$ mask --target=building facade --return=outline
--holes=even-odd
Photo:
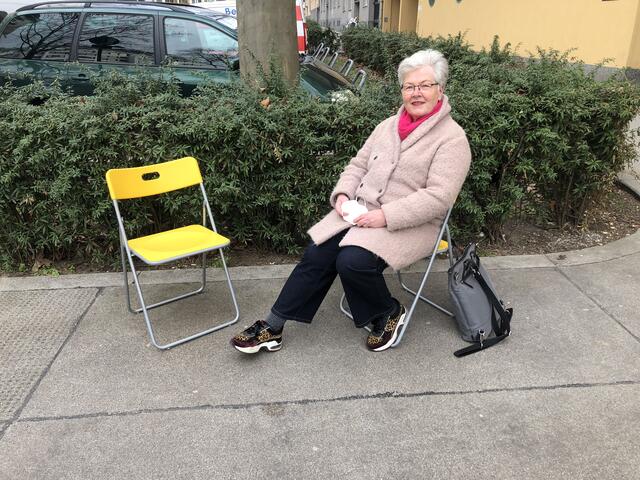
[[[360,25],[367,25],[379,28],[382,3],[382,0],[306,0],[305,16],[316,21],[322,25],[339,31],[346,27],[352,20],[356,20]]]
[[[552,48],[561,51],[572,50],[572,55],[588,64],[598,64],[607,59],[612,60],[609,65],[620,68],[629,67],[636,69],[640,68],[640,0],[540,0],[534,1],[514,0],[384,0],[381,27],[383,31],[415,31],[420,36],[454,35],[465,31],[466,40],[477,49],[489,46],[495,35],[499,35],[501,44],[511,43],[520,55],[527,56],[536,52],[538,46],[544,49]]]

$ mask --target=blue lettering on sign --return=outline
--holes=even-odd
[[[235,16],[237,16],[237,9],[233,8],[225,7],[225,14]]]

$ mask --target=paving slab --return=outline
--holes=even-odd
[[[21,415],[30,418],[190,406],[330,398],[391,392],[411,393],[426,390],[441,392],[640,380],[640,343],[555,269],[494,271],[494,280],[505,300],[516,299],[513,336],[498,346],[463,359],[453,358],[452,351],[467,344],[460,340],[451,319],[421,304],[400,348],[374,355],[364,346],[365,332],[354,328],[351,322],[337,311],[341,291],[335,284],[312,325],[287,324],[283,349],[278,353],[249,356],[238,353],[227,344],[231,334],[261,318],[268,310],[285,279],[237,282],[242,316],[238,327],[219,332],[163,353],[149,345],[142,318],[127,313],[121,289],[105,289],[93,305]],[[165,336],[204,327],[208,315],[231,316],[231,304],[222,302],[225,284],[216,282],[209,293],[153,311]],[[432,279],[432,298],[447,305],[446,275],[437,273]],[[153,295],[175,294],[189,285],[147,287]],[[393,281],[392,288],[399,298],[405,298]],[[418,277],[410,274],[407,281],[417,281]]]
[[[0,420],[10,420],[22,405],[26,397],[45,371],[77,322],[80,317],[87,309],[96,296],[97,289],[79,289],[66,291],[16,292],[0,292],[0,324],[2,332],[0,336]]]
[[[487,479],[634,479],[640,467],[640,447],[636,437],[640,427],[640,384],[515,390],[436,395],[427,393],[381,397],[354,397],[307,403],[283,403],[229,407],[221,406],[180,411],[166,411],[41,421],[21,421],[12,425],[0,443],[0,479],[102,479],[125,478],[185,479],[373,479],[464,478]]]
[[[640,295],[640,255],[633,255],[622,258],[595,264],[561,268],[563,272],[589,296],[593,299],[614,318],[626,328],[640,341]]]
[[[123,283],[123,277],[122,273],[92,273],[90,274],[77,274],[61,275],[56,277],[48,276],[1,277],[0,278],[0,291],[50,290],[56,289],[98,288],[119,285]]]

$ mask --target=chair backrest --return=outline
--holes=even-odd
[[[115,200],[132,199],[161,194],[202,183],[202,176],[196,159],[192,157],[186,157],[180,159],[148,166],[116,169],[110,169],[105,175],[111,198]]]

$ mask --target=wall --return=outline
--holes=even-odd
[[[536,51],[536,46],[561,50],[576,48],[573,55],[589,64],[596,64],[607,58],[614,58],[610,66],[640,68],[640,55],[639,0],[471,0],[419,0],[416,31],[421,36],[455,34],[460,31],[466,31],[466,39],[478,49],[490,45],[495,34],[499,35],[501,43],[511,42],[515,46],[519,44],[518,53],[524,56]]]
[[[360,0],[356,2],[354,0],[354,9],[353,14],[358,16],[358,20],[360,25],[366,25],[370,26],[375,27],[379,26],[379,18],[376,18],[376,3],[380,0]],[[358,3],[359,7],[356,12],[355,4]],[[378,17],[380,16],[378,13]]]
[[[311,18],[314,20],[318,21],[320,8],[320,0],[307,0],[302,2],[303,12],[303,16],[306,18]]]
[[[399,28],[401,0],[384,0],[382,6],[382,16],[381,27],[382,31],[389,32],[397,32]]]
[[[353,10],[353,0],[321,0],[320,17],[320,22],[323,26],[327,26],[338,31],[342,30],[347,24],[350,18],[354,15]]]
[[[401,32],[415,32],[417,24],[418,0],[401,0],[400,2],[399,25],[398,30]]]

